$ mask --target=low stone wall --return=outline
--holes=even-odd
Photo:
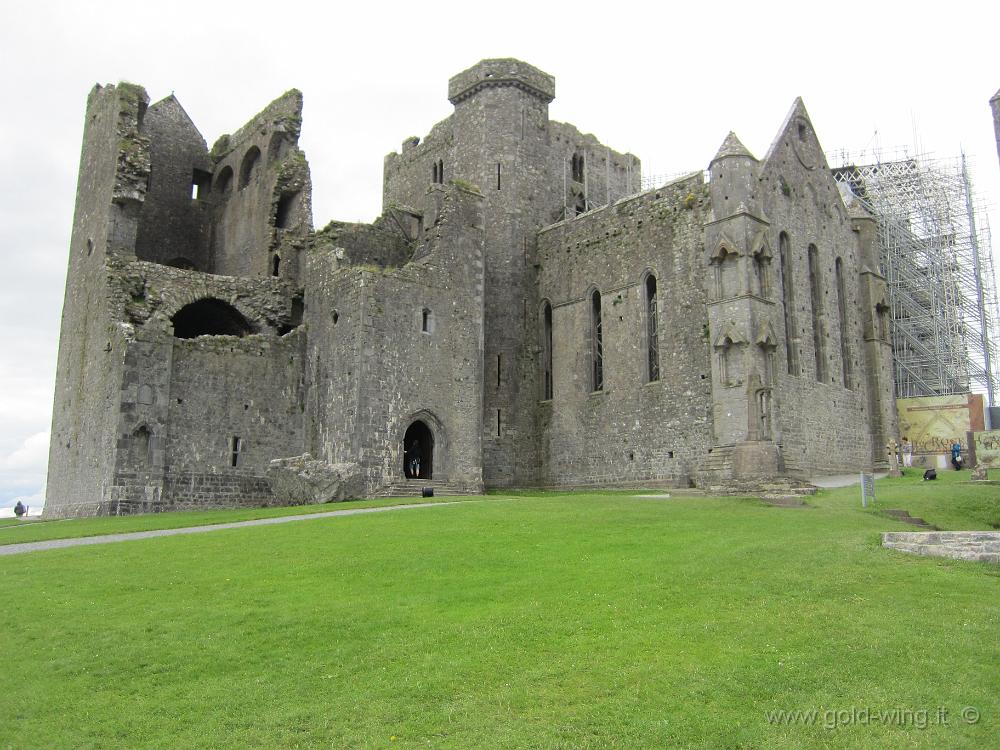
[[[882,543],[884,547],[914,554],[945,557],[962,560],[1000,564],[1000,531],[954,531],[950,532],[888,532],[882,534]]]

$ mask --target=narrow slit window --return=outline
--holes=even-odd
[[[655,276],[651,274],[647,277],[645,285],[646,299],[647,377],[649,382],[654,382],[660,380],[660,372],[658,338],[658,318],[657,295],[657,285]]]
[[[603,390],[604,380],[603,363],[603,334],[601,300],[600,292],[596,290],[591,295],[591,390],[596,392]]]
[[[553,355],[553,327],[552,308],[550,304],[546,303],[543,310],[542,358],[543,374],[543,400],[551,400],[553,396],[553,367],[552,363]]]
[[[846,301],[846,289],[845,285],[842,258],[838,257],[835,262],[835,267],[838,303],[838,312],[842,369],[842,383],[845,388],[851,388],[852,374],[851,369],[850,352],[848,342],[848,323]]]
[[[231,467],[238,467],[240,456],[243,448],[243,440],[238,436],[233,436],[231,440]]]
[[[501,386],[502,357],[498,352],[497,357],[496,387],[499,390]]]
[[[497,420],[496,424],[497,436],[500,437],[501,435],[501,411],[499,408],[497,411]]]
[[[797,344],[795,338],[796,323],[795,319],[794,296],[793,274],[789,236],[783,231],[779,236],[779,250],[782,280],[787,371],[791,375],[800,375],[800,369]]]
[[[815,363],[815,372],[817,381],[826,383],[827,375],[825,343],[823,332],[822,287],[817,246],[810,244],[808,248],[808,265],[810,285]]]
[[[433,319],[431,311],[427,308],[422,309],[421,322],[421,331],[424,333],[431,333],[433,326]]]
[[[496,166],[496,170],[497,190],[501,190],[501,164],[499,161]]]
[[[276,254],[272,257],[272,262],[271,275],[274,277],[278,277],[280,274],[280,257]]]

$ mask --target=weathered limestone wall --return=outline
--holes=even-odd
[[[754,197],[770,224],[770,245],[775,259],[772,265],[775,291],[783,289],[780,234],[787,234],[794,291],[794,331],[790,332],[798,357],[798,366],[789,367],[787,339],[783,316],[776,313],[772,323],[777,336],[775,369],[774,440],[782,445],[785,464],[790,471],[816,473],[858,470],[873,463],[873,448],[870,438],[870,402],[867,390],[863,300],[859,286],[863,267],[856,234],[801,101],[795,105],[761,167],[760,178]],[[841,332],[836,265],[840,258],[845,291],[846,330]],[[810,279],[809,246],[816,247],[815,279]],[[815,282],[820,303],[814,314],[812,286]],[[848,354],[846,374],[841,341],[842,334]],[[817,357],[816,342],[822,347]],[[820,327],[817,336],[813,321]]]
[[[205,141],[176,98],[171,96],[150,106],[143,120],[142,134],[150,141],[150,180],[140,216],[136,244],[136,256],[143,260],[206,271],[210,270],[210,247],[212,208],[210,185],[212,166]],[[192,195],[195,182],[199,183],[197,195]]]
[[[144,90],[129,83],[93,88],[88,100],[61,328],[54,403],[45,512],[47,517],[95,513],[111,482],[118,418],[116,407],[126,340],[110,318],[105,262],[114,254],[131,255],[149,167],[148,142],[139,134],[148,101]]]
[[[297,142],[301,126],[302,94],[296,90],[291,90],[274,101],[236,133],[220,137],[213,146],[211,154],[215,164],[212,199],[216,206],[216,218],[213,233],[213,273],[238,276],[273,276],[276,256],[279,276],[298,277],[298,255],[301,245],[293,240],[306,236],[312,230],[311,187],[307,161]]]
[[[337,268],[337,249],[327,249],[310,258],[307,296],[311,303],[306,320],[310,331],[308,355],[310,390],[308,397],[310,452],[332,463],[354,460],[361,464],[370,493],[403,479],[403,439],[406,429],[418,418],[426,423],[434,437],[434,480],[480,492],[482,485],[481,445],[480,436],[482,371],[482,196],[454,186],[432,190],[423,216],[428,229],[411,262],[398,269]]]
[[[574,485],[650,481],[686,486],[695,467],[712,445],[710,372],[701,261],[705,194],[700,175],[622,201],[544,230],[539,236],[539,294],[553,309],[553,395],[538,405],[542,451],[541,480],[544,484]],[[656,278],[659,379],[649,380],[647,331],[646,278],[651,273]],[[595,392],[592,381],[592,292],[600,292],[604,364],[604,388]],[[531,341],[538,341],[542,335],[541,304],[531,318]]]

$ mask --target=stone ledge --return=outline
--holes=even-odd
[[[882,545],[886,548],[908,553],[929,556],[937,556],[969,561],[1000,564],[1000,531],[962,531],[949,532],[935,531],[933,532],[887,532],[882,534]]]

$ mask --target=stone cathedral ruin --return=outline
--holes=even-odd
[[[556,90],[553,77],[516,59],[484,60],[449,80],[452,115],[384,159],[383,214],[371,224],[335,223],[313,230],[308,163],[298,145],[302,95],[291,90],[210,149],[174,95],[149,106],[145,90],[133,84],[95,86],[88,100],[59,353],[45,514],[50,517],[405,494],[428,483],[441,491],[478,493],[489,487],[635,485],[700,487],[719,491],[793,485],[816,473],[846,472],[883,463],[884,445],[897,434],[885,281],[879,274],[872,216],[841,198],[803,104],[796,100],[765,158],[758,160],[730,133],[708,169],[640,192],[640,162],[547,115]]]

